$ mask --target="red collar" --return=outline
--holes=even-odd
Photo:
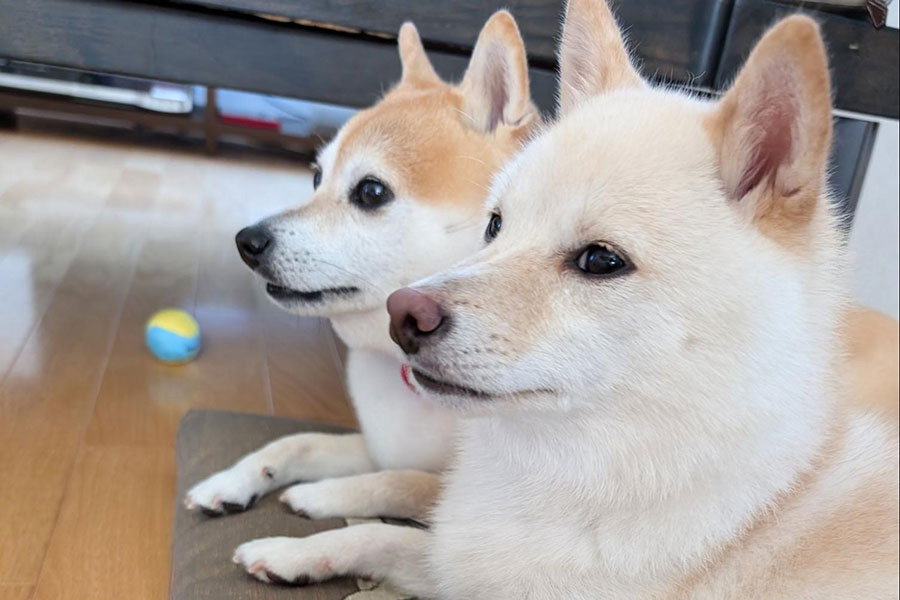
[[[402,364],[400,370],[400,374],[403,381],[406,386],[412,391],[417,394],[419,393],[417,389],[413,384],[411,378],[411,366],[407,364]]]

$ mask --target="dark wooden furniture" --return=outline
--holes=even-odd
[[[900,116],[900,90],[898,86],[898,56],[900,52],[900,36],[897,29],[875,29],[868,21],[848,18],[844,16],[815,13],[829,47],[829,56],[835,95],[835,107],[844,110],[893,118]],[[736,0],[717,72],[714,86],[719,90],[731,81],[761,34],[777,19],[797,11],[795,6],[756,0]]]
[[[14,110],[23,108],[58,114],[76,115],[123,122],[154,130],[169,130],[181,133],[193,132],[202,137],[207,152],[214,155],[221,139],[226,136],[246,137],[253,141],[287,149],[298,154],[312,157],[319,140],[285,135],[275,130],[260,128],[251,128],[223,122],[217,118],[216,88],[208,87],[205,107],[196,109],[189,115],[159,113],[128,106],[72,99],[65,97],[0,88],[0,127],[15,127]]]
[[[446,77],[460,76],[478,31],[490,12],[507,5],[518,18],[529,51],[536,98],[545,111],[553,110],[555,47],[562,7],[562,0],[454,0],[303,0],[182,0],[173,2],[125,0],[4,0],[0,5],[0,56],[93,70],[269,93],[354,106],[367,106],[400,75],[393,38],[404,19],[416,21],[437,68]],[[728,82],[761,31],[777,16],[797,7],[761,0],[619,0],[613,3],[646,75],[695,87],[715,89]],[[831,43],[838,108],[894,118],[898,117],[898,31],[893,29],[875,29],[865,21],[816,12]]]
[[[415,21],[437,70],[448,79],[460,78],[481,25],[494,10],[505,5],[516,15],[528,48],[534,98],[546,114],[553,113],[555,100],[555,46],[561,20],[562,0],[213,0],[1,0],[0,5],[0,56],[16,59],[126,75],[259,92],[360,107],[371,104],[401,74],[395,46],[396,31],[404,20]],[[778,16],[798,10],[796,4],[763,0],[613,0],[620,23],[625,26],[636,57],[646,76],[713,94],[727,85],[762,31]],[[900,38],[896,29],[875,29],[867,20],[816,11],[830,45],[838,109],[892,118],[899,114],[898,73]],[[853,206],[876,126],[861,120],[839,125],[837,168],[846,206]],[[208,128],[218,126],[210,116],[204,124]]]

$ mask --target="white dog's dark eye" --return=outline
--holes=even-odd
[[[350,195],[350,200],[361,208],[369,210],[374,210],[388,203],[394,198],[393,193],[387,185],[377,179],[370,177],[366,177],[359,182]]]
[[[321,183],[322,178],[322,174],[321,169],[318,165],[312,165],[313,173],[313,186],[314,190],[318,188]]]
[[[618,253],[606,245],[598,244],[593,244],[586,247],[577,257],[575,261],[576,266],[583,272],[590,275],[607,276],[623,273],[631,268],[630,263]]]
[[[485,239],[488,243],[494,240],[500,232],[502,224],[502,219],[500,213],[493,213],[491,217],[485,232]]]

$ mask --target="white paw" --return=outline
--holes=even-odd
[[[346,486],[341,486],[336,482],[340,480],[324,480],[319,482],[297,484],[284,491],[279,499],[288,506],[295,514],[313,519],[354,516],[345,512],[349,509]]]
[[[268,469],[247,464],[239,464],[215,474],[199,483],[189,490],[184,499],[184,504],[189,510],[198,509],[211,516],[244,511],[251,508],[257,499],[268,490],[271,480],[271,473]]]
[[[243,567],[249,574],[264,582],[285,585],[296,585],[300,586],[328,579],[335,575],[332,565],[332,560],[318,545],[313,538],[270,537],[258,539],[242,544],[236,549],[232,560]]]

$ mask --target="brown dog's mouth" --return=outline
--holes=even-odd
[[[432,377],[413,367],[411,371],[417,383],[430,392],[447,395],[465,396],[483,399],[490,399],[492,394],[457,384],[439,380]]]
[[[280,301],[296,301],[308,303],[320,302],[330,297],[339,296],[348,296],[360,292],[359,288],[353,287],[339,287],[310,291],[301,291],[288,288],[272,283],[267,283],[266,288],[267,293],[273,298]]]

